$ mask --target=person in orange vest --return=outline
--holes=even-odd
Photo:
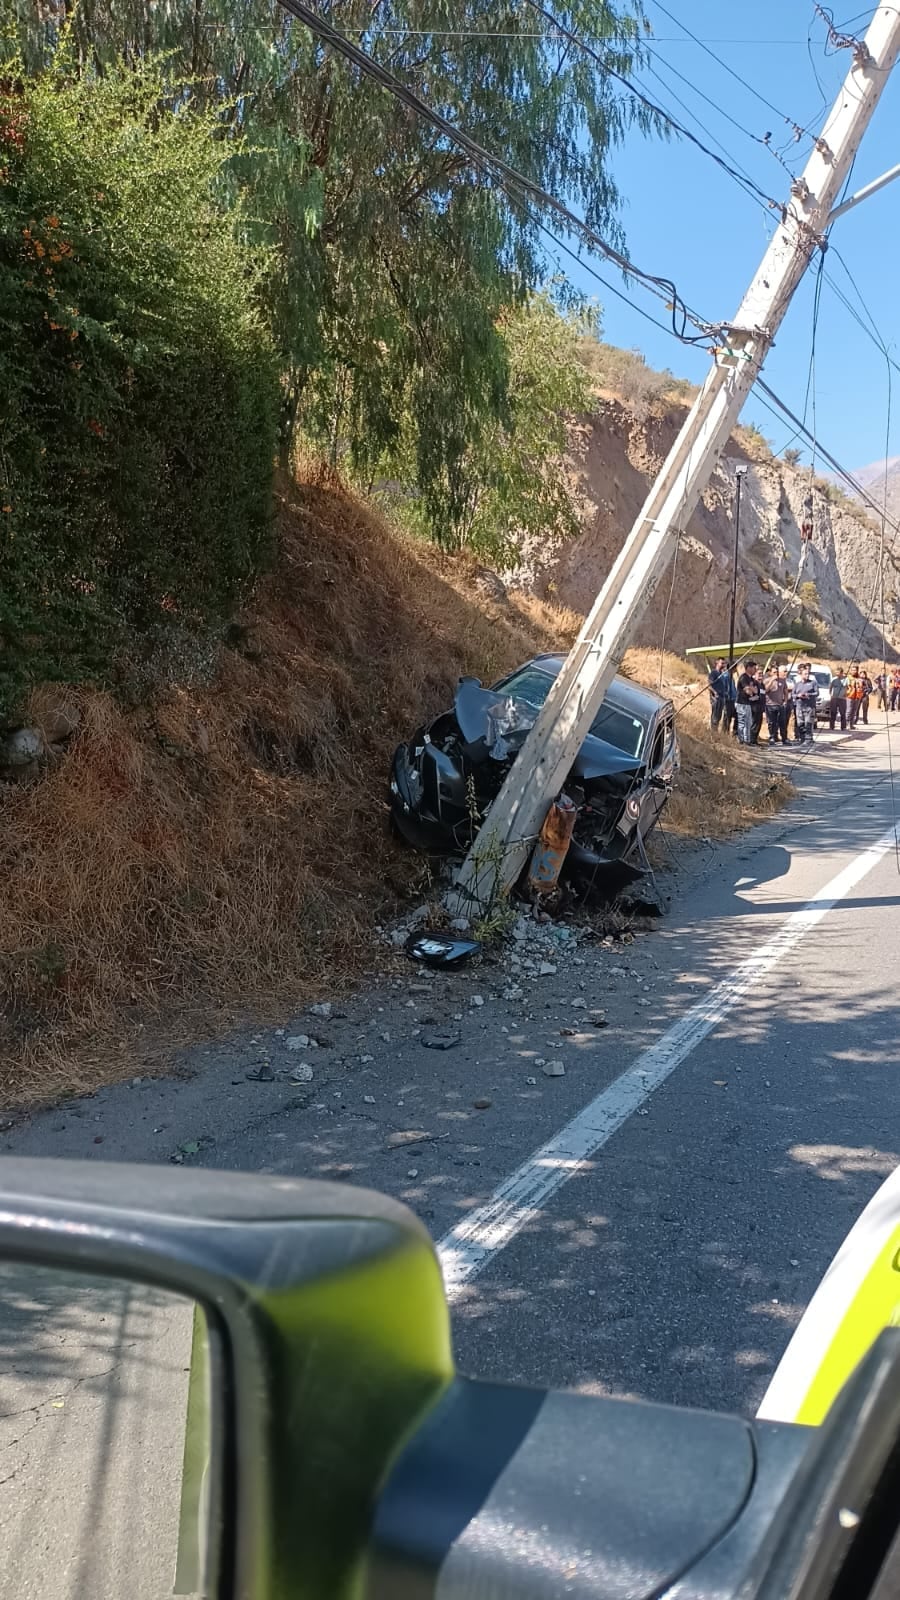
[[[847,683],[848,717],[849,728],[856,729],[865,693],[864,685],[859,666],[854,663],[851,668]]]
[[[868,717],[870,697],[874,691],[874,685],[870,676],[864,667],[861,671],[861,676],[863,687],[863,693],[860,710],[861,712],[861,719],[864,725],[868,726]]]

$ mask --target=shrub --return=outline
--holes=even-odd
[[[638,420],[644,420],[655,402],[677,386],[677,382],[670,373],[659,373],[649,367],[642,353],[636,349],[627,350],[584,336],[579,343],[579,358],[597,381],[622,399]]]
[[[772,445],[757,425],[750,423],[737,426],[734,430],[734,437],[744,448],[751,460],[756,461],[765,461],[771,459],[772,453]]]
[[[37,679],[111,676],[110,666],[146,652],[173,626],[197,630],[221,617],[264,557],[268,539],[277,383],[270,343],[254,307],[255,264],[214,195],[222,154],[211,119],[190,114],[182,97],[167,105],[154,68],[113,71],[100,78],[70,76],[60,56],[52,69],[34,81],[0,80],[0,715]]]

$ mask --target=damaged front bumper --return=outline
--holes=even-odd
[[[428,805],[428,791],[440,798],[440,787],[458,783],[458,772],[445,754],[427,740],[426,735],[419,735],[411,741],[398,747],[393,757],[389,787],[389,801],[393,823],[403,838],[415,848],[429,854],[446,855],[465,847],[465,842],[457,838],[457,829]],[[461,825],[465,819],[464,815],[456,821]],[[444,796],[449,806],[451,797]],[[453,804],[454,813],[459,807]]]

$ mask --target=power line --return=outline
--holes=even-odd
[[[498,184],[508,195],[510,184],[557,214],[568,226],[590,242],[602,255],[620,268],[626,276],[635,278],[665,303],[671,314],[675,336],[692,342],[685,332],[688,321],[698,328],[702,337],[708,337],[709,329],[690,309],[671,280],[644,271],[606,241],[582,218],[556,197],[483,146],[436,110],[380,63],[347,38],[301,0],[279,0],[285,9],[358,69],[427,121],[448,139],[466,152],[475,167]],[[676,325],[676,318],[681,321],[681,332]]]
[[[473,164],[501,184],[508,194],[509,183],[561,217],[565,223],[589,241],[628,276],[635,277],[659,297],[667,297],[667,308],[672,310],[674,335],[684,339],[684,325],[689,319],[708,337],[709,326],[691,313],[670,280],[641,271],[563,203],[481,145],[426,103],[419,95],[299,0],[280,0],[283,6],[365,75],[371,77],[466,152]],[[756,379],[757,385],[802,434],[816,444],[816,438],[760,377]],[[870,496],[824,447],[818,446],[821,454],[869,506],[879,510]],[[617,73],[611,73],[656,113],[659,109]],[[598,53],[572,33],[570,38],[607,70]],[[553,26],[560,26],[537,0],[528,1]],[[675,328],[675,315],[682,317],[682,334]],[[700,144],[687,130],[682,130],[692,142]],[[900,532],[897,524],[891,523],[896,535]],[[568,36],[571,30],[561,29]]]
[[[546,32],[529,32],[525,30],[508,31],[483,29],[420,29],[378,26],[377,34],[393,37],[415,37],[491,39],[546,39]],[[801,46],[805,44],[805,39],[782,39],[734,38],[730,37],[705,40],[696,39],[697,43],[741,46]],[[652,34],[654,43],[686,43],[691,42],[683,35],[667,36]]]
[[[692,32],[682,20],[676,16],[659,0],[653,0],[657,7],[673,24],[682,29],[689,39],[699,46],[721,67],[771,111],[791,127],[796,126],[793,119],[778,108],[740,74],[711,49],[709,43],[705,42]]]
[[[614,284],[602,276],[590,262],[585,260],[541,220],[539,216],[529,213],[529,218],[558,248],[562,250],[584,271],[606,290],[622,301],[645,320],[664,333],[679,339],[680,343],[689,342],[674,334],[671,326],[656,318],[637,302],[633,300]],[[563,266],[556,256],[557,265]]]
[[[848,469],[822,445],[821,441],[816,441],[812,433],[788,406],[762,378],[758,376],[755,381],[755,387],[762,392],[760,398],[767,409],[774,414],[773,406],[781,414],[811,443],[816,443],[818,453],[861,500],[880,516],[881,510],[877,503]],[[900,525],[888,518],[888,523],[896,535],[900,537]]]
[[[538,0],[526,1],[555,30],[561,33],[571,43],[581,50],[607,75],[622,83],[631,95],[655,116],[659,116],[677,132],[701,150],[745,189],[749,187],[767,208],[783,212],[783,206],[769,195],[747,175],[743,174],[728,161],[710,149],[687,128],[655,102],[630,79],[611,66],[597,50],[564,24]]]
[[[844,258],[834,246],[830,246],[830,250],[842,267],[857,297],[868,322],[865,322],[844,294],[831,275],[826,273],[827,281],[835,294],[861,329],[884,357],[889,366],[900,374],[900,364],[893,358],[857,283]]]
[[[855,35],[841,31],[835,26],[833,14],[817,0],[813,0],[814,10],[818,18],[825,23],[828,34],[827,44],[831,45],[833,51],[848,49],[859,50],[861,42]],[[866,15],[862,12],[860,16]],[[853,18],[851,23],[857,19]]]
[[[766,145],[766,141],[747,128],[716,102],[688,78],[655,52],[651,51],[658,64],[678,79],[741,133],[755,143]],[[677,94],[666,84],[654,67],[648,65],[648,69],[697,123],[749,182],[753,181],[749,174],[721,143]]]

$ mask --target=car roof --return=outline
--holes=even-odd
[[[671,701],[648,690],[621,675],[616,675],[606,693],[605,699],[617,709],[621,710],[646,722],[670,705]],[[548,676],[557,677],[565,658],[559,655],[545,654],[534,657],[532,664],[547,672]]]

